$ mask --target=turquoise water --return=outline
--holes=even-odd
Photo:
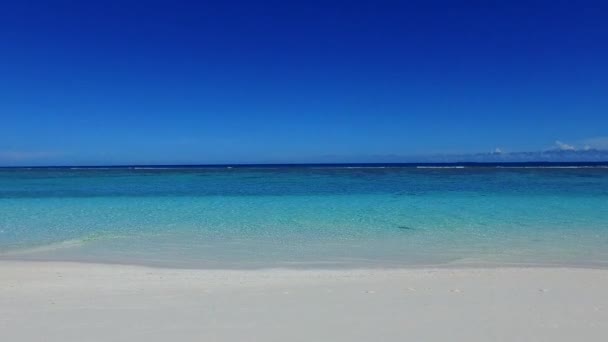
[[[390,167],[380,168],[311,167],[144,169],[0,169],[0,259],[55,260],[118,263],[174,267],[216,268],[301,267],[406,267],[432,265],[571,265],[608,267],[608,168],[500,168],[490,167],[444,168]]]

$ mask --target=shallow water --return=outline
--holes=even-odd
[[[138,264],[173,267],[231,268],[284,267],[390,267],[436,265],[504,265],[508,264],[608,266],[608,168],[503,168],[487,167],[441,168],[391,167],[383,168],[309,167],[142,169],[0,169],[0,259],[62,260]]]

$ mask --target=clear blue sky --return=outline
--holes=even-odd
[[[608,2],[570,1],[387,1],[215,1],[211,2],[149,1],[2,2],[0,9],[0,165],[78,164],[366,161],[372,156],[483,152],[499,148],[504,151],[525,151],[551,148],[557,140],[569,145],[605,148],[608,142],[608,91]]]

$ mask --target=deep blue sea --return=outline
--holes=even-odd
[[[479,265],[523,265],[608,267],[608,169],[605,164],[405,165],[280,165],[185,167],[45,168],[0,168],[0,259],[55,260],[133,264],[170,267],[219,268],[293,267],[298,268],[456,266]]]

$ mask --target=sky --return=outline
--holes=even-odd
[[[0,2],[0,166],[25,165],[177,164],[224,163],[383,161],[384,155],[393,158],[497,151],[502,153],[556,149],[608,149],[608,1],[303,1],[24,1]]]

